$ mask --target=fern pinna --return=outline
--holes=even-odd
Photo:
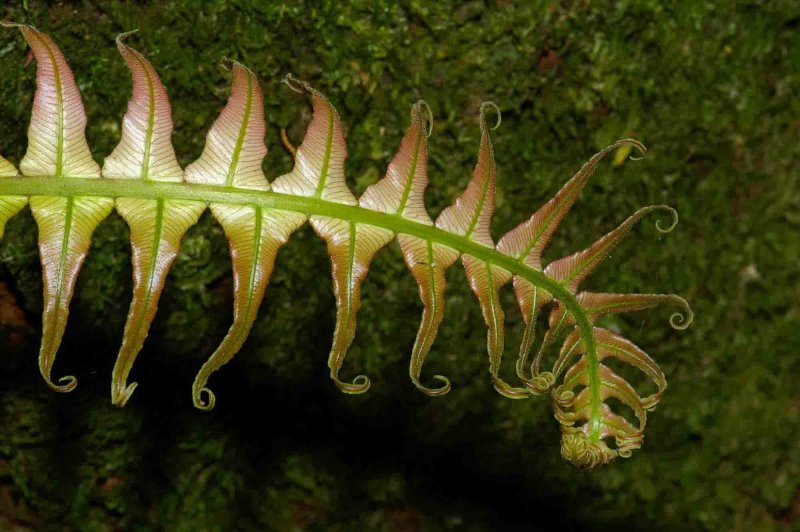
[[[561,455],[579,467],[590,468],[630,454],[642,444],[647,412],[656,406],[666,386],[664,374],[647,354],[623,337],[594,324],[599,316],[673,303],[682,309],[669,320],[675,328],[686,328],[693,318],[687,301],[675,295],[592,293],[578,287],[640,219],[652,211],[663,211],[673,219],[669,227],[655,226],[665,233],[677,224],[677,211],[665,205],[645,206],[587,249],[543,266],[541,254],[601,159],[619,147],[646,152],[638,141],[623,138],[595,155],[549,202],[495,243],[491,234],[496,169],[487,115],[500,111],[489,101],[480,108],[481,137],[477,163],[467,188],[434,222],[424,207],[431,112],[424,100],[411,106],[411,123],[384,177],[356,198],[345,183],[346,142],[337,110],[321,92],[288,75],[284,81],[289,87],[312,98],[313,117],[301,146],[296,150],[294,170],[269,184],[262,172],[265,129],[262,95],[254,73],[235,61],[230,62],[233,79],[230,100],[210,130],[202,156],[184,170],[178,165],[171,140],[173,126],[167,93],[152,65],[118,36],[117,45],[133,76],[133,92],[123,124],[121,141],[100,168],[91,155],[85,137],[86,114],[72,73],[52,38],[28,25],[3,23],[21,30],[37,61],[37,81],[27,151],[18,170],[0,157],[0,234],[6,221],[28,204],[37,222],[44,283],[44,303],[39,368],[47,384],[56,391],[69,392],[77,385],[73,375],[52,379],[51,370],[63,335],[77,275],[98,224],[115,209],[130,227],[134,284],[133,297],[112,377],[112,403],[124,406],[137,386],[127,378],[153,319],[164,282],[184,234],[209,207],[229,240],[234,280],[234,319],[226,337],[200,370],[191,389],[194,406],[206,410],[214,407],[215,396],[207,386],[210,377],[243,346],[265,292],[278,250],[306,220],[326,243],[331,260],[337,319],[328,363],[331,378],[344,393],[362,393],[371,386],[364,374],[348,382],[340,378],[340,370],[355,333],[361,286],[375,253],[396,238],[418,287],[424,310],[408,368],[412,382],[426,395],[443,395],[451,389],[447,377],[435,375],[436,386],[425,385],[421,372],[443,317],[446,270],[460,257],[486,323],[490,374],[497,392],[515,399],[550,392],[562,433]],[[511,282],[526,325],[517,363],[518,387],[505,382],[499,375],[504,344],[504,316],[499,297],[500,288]],[[605,363],[609,358],[636,367],[655,383],[657,390],[645,398]],[[635,422],[611,410],[609,398],[631,409]],[[543,357],[561,343],[551,371],[543,371]],[[536,340],[537,319],[547,311],[547,330]],[[529,352],[539,343],[530,366]]]

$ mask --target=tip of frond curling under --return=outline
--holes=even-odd
[[[554,402],[559,406],[563,408],[571,408],[574,402],[575,398],[575,393],[571,390],[560,390],[557,388],[551,391],[551,396]]]
[[[291,73],[287,73],[281,81],[286,85],[292,90],[300,94],[307,93],[314,93],[315,91],[310,84],[303,80],[297,78]]]
[[[424,100],[420,99],[414,104],[413,108],[421,113],[423,109],[426,111],[428,120],[427,134],[427,138],[431,137],[433,130],[434,123],[432,111],[428,103]]]
[[[522,380],[529,392],[535,395],[542,395],[550,391],[555,381],[554,375],[550,372],[544,372],[529,378],[524,378]]]
[[[119,407],[124,407],[127,403],[135,390],[138,387],[138,383],[134,382],[126,386],[116,386],[112,385],[112,404]]]
[[[658,394],[653,394],[641,400],[642,406],[647,412],[654,412],[661,399],[661,395],[657,393]],[[666,389],[667,385],[663,388]]]
[[[67,393],[72,391],[76,388],[77,384],[77,377],[70,375],[64,376],[58,379],[58,382],[64,384],[56,384],[51,380],[49,376],[45,375],[44,376],[47,385],[53,390],[60,393]]]
[[[222,67],[228,71],[233,70],[234,67],[238,67],[246,71],[247,73],[252,74],[252,71],[246,66],[242,63],[234,59],[228,58],[227,56],[223,56],[220,60]]]
[[[227,57],[228,56],[224,56],[220,59],[220,63],[223,68],[228,71],[232,70],[233,66],[233,65],[239,63],[234,60]]]
[[[647,148],[642,143],[635,139],[629,138],[624,138],[616,141],[600,150],[590,158],[590,160],[585,163],[579,174],[587,171],[593,171],[599,162],[617,149],[628,146],[635,148],[641,155],[637,157],[631,156],[629,158],[634,161],[643,159],[646,154]]]
[[[616,453],[620,458],[630,458],[633,451],[641,448],[644,437],[643,432],[629,433],[622,432],[615,435]]]
[[[688,302],[683,298],[673,294],[673,298],[676,303],[683,307],[683,312],[676,312],[671,315],[669,320],[670,324],[674,329],[681,330],[687,329],[692,323],[694,319],[694,314]]]
[[[441,387],[435,388],[425,386],[417,379],[412,379],[414,384],[420,392],[431,397],[443,396],[450,392],[451,388],[451,382],[447,377],[440,375],[434,375],[433,379],[442,383]]]
[[[115,39],[117,46],[125,46],[124,41],[127,37],[139,31],[138,27],[137,29],[130,30],[119,34]]]
[[[493,384],[496,391],[506,398],[515,399],[525,399],[530,398],[531,395],[527,388],[513,387],[498,377],[493,377]]]
[[[491,101],[486,101],[481,104],[479,112],[480,116],[481,129],[486,130],[486,118],[487,110],[490,109],[494,110],[497,116],[497,120],[495,126],[489,129],[496,130],[501,125],[502,119],[502,115],[500,109],[498,105]]]
[[[616,458],[617,454],[614,450],[610,449],[602,440],[597,442],[590,442],[584,433],[577,432],[567,432],[562,435],[561,450],[561,454],[564,459],[580,469],[585,470],[589,470],[612,461]]]
[[[661,209],[669,212],[672,217],[672,221],[670,225],[665,228],[661,226],[661,220],[656,220],[655,224],[656,228],[659,232],[663,234],[671,232],[677,225],[679,221],[679,216],[677,210],[669,206],[663,205],[657,207]]]
[[[215,400],[215,395],[208,387],[204,387],[195,392],[193,396],[193,403],[196,408],[202,411],[208,411],[212,410],[215,406],[216,398]],[[203,397],[204,393],[207,397],[205,401],[204,401]]]
[[[331,377],[339,390],[345,393],[355,395],[364,393],[369,390],[371,384],[370,380],[367,376],[362,374],[355,377],[352,383],[347,383],[342,381],[338,378],[338,374],[332,371],[331,373]]]
[[[632,138],[623,138],[625,139],[620,139],[612,144],[609,148],[614,149],[624,145],[628,145],[634,147],[638,151],[640,155],[636,156],[631,154],[628,158],[632,161],[638,161],[644,159],[647,153],[647,149],[644,144],[637,140]]]

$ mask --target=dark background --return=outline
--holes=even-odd
[[[131,376],[141,384],[124,410],[109,405],[110,374],[131,295],[128,227],[115,213],[99,226],[80,278],[54,374],[77,374],[78,390],[64,396],[47,390],[36,369],[42,293],[35,224],[27,209],[9,222],[0,252],[0,529],[238,529],[352,530],[531,529],[554,523],[570,528],[754,530],[797,527],[800,520],[799,263],[800,255],[800,98],[800,7],[793,1],[761,2],[706,1],[502,2],[307,2],[21,2],[0,7],[1,18],[30,23],[53,36],[71,63],[89,114],[88,138],[98,162],[115,147],[130,91],[129,75],[112,42],[116,34],[139,27],[129,42],[154,62],[173,100],[176,151],[183,165],[200,156],[206,132],[228,97],[229,77],[219,60],[228,56],[249,65],[262,79],[268,124],[265,172],[271,180],[293,166],[277,135],[281,126],[299,144],[311,112],[307,102],[278,83],[287,71],[310,81],[335,103],[347,128],[349,184],[358,193],[381,177],[408,124],[410,105],[422,96],[434,110],[435,126],[429,149],[429,212],[439,213],[466,184],[476,157],[479,102],[492,98],[503,110],[503,126],[493,134],[499,175],[496,239],[546,201],[593,153],[618,138],[634,135],[650,148],[644,162],[603,163],[545,254],[548,261],[586,246],[642,205],[667,202],[679,210],[682,222],[673,233],[659,237],[650,220],[640,225],[585,286],[596,291],[673,292],[688,298],[696,313],[695,324],[683,333],[670,328],[663,309],[608,320],[661,363],[671,384],[649,421],[644,447],[631,457],[587,474],[560,460],[558,430],[548,397],[514,402],[495,394],[488,376],[483,322],[460,265],[450,270],[446,316],[424,373],[449,375],[454,390],[443,398],[425,398],[408,382],[407,365],[421,310],[415,285],[394,244],[378,256],[364,285],[359,327],[342,376],[368,373],[374,386],[365,396],[343,396],[328,379],[326,364],[335,310],[325,247],[307,226],[281,251],[261,312],[245,349],[210,381],[219,399],[213,413],[194,410],[189,390],[196,370],[222,338],[231,321],[230,263],[223,232],[207,213],[185,237],[149,337]],[[0,31],[0,152],[17,164],[24,154],[35,72],[18,31]],[[505,374],[510,380],[522,323],[509,288],[503,294],[508,324]]]

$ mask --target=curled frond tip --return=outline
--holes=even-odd
[[[433,379],[442,383],[442,385],[438,387],[426,387],[417,380],[413,380],[415,385],[423,394],[433,397],[447,395],[451,389],[451,382],[447,377],[440,375],[434,375]]]
[[[592,469],[598,466],[611,462],[618,455],[614,451],[607,446],[603,441],[593,442],[589,441],[585,434],[578,432],[570,432],[562,435],[561,453],[563,458],[580,469]]]
[[[119,34],[115,39],[115,41],[119,47],[119,45],[124,45],[124,40],[129,36],[139,31],[139,29],[134,29]]]
[[[629,145],[635,148],[639,153],[639,155],[635,155],[631,154],[628,159],[632,161],[637,161],[641,160],[645,158],[647,152],[647,148],[639,141],[635,139],[631,138],[624,138],[626,139],[621,139],[614,144],[617,145],[623,145],[621,144]]]
[[[305,93],[313,93],[314,89],[306,82],[297,78],[291,73],[287,73],[282,80],[282,83],[286,84],[290,89],[300,94]]]
[[[661,233],[668,233],[672,231],[677,225],[679,221],[679,216],[677,210],[669,206],[664,205],[659,207],[660,209],[668,211],[672,217],[672,221],[670,225],[666,227],[662,227],[661,220],[657,219],[655,223],[656,229]]]
[[[486,114],[488,109],[494,110],[497,116],[496,124],[490,129],[495,131],[501,125],[502,115],[499,106],[491,101],[486,101],[481,104],[480,111],[480,116],[482,129],[486,127]]]
[[[524,384],[533,395],[542,395],[548,392],[555,382],[555,376],[550,372],[543,372],[530,378],[523,379]],[[518,367],[519,372],[522,368]]]
[[[686,330],[691,324],[693,322],[694,316],[693,312],[688,302],[683,298],[674,294],[673,296],[674,301],[682,307],[682,311],[673,313],[670,317],[669,321],[671,326],[675,329],[680,330]]]
[[[369,390],[371,384],[370,380],[367,376],[362,374],[355,377],[352,383],[348,383],[341,381],[338,377],[338,372],[332,372],[331,377],[334,381],[336,385],[342,392],[355,395],[364,393]]]
[[[53,390],[62,393],[67,393],[73,391],[77,386],[77,378],[71,375],[67,375],[62,377],[57,380],[61,384],[56,384],[47,376],[45,376],[45,380],[49,387]]]
[[[123,388],[119,389],[115,388],[112,391],[112,404],[120,407],[124,407],[131,397],[135,390],[138,386],[138,383],[134,382]]]
[[[427,115],[428,126],[427,133],[427,138],[431,137],[433,130],[434,123],[432,111],[428,103],[424,100],[420,99],[414,105],[415,110],[421,113],[424,108]]]
[[[513,387],[498,377],[493,377],[493,383],[495,390],[503,396],[512,399],[526,399],[532,397],[526,388]]]
[[[215,406],[215,395],[208,387],[204,387],[197,391],[193,398],[194,406],[200,410],[204,411],[208,411],[212,410]],[[204,400],[203,395],[207,395],[206,400]]]

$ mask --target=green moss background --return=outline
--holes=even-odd
[[[365,283],[358,333],[343,375],[364,371],[374,380],[371,392],[357,398],[339,393],[327,377],[326,358],[335,317],[325,247],[307,226],[282,250],[258,320],[242,353],[211,380],[219,402],[211,414],[194,410],[189,393],[194,374],[225,333],[231,319],[230,263],[223,232],[208,214],[185,237],[147,343],[132,372],[140,386],[125,410],[109,405],[110,374],[130,299],[130,256],[127,225],[114,214],[99,227],[80,278],[55,374],[77,374],[80,386],[68,396],[49,392],[38,374],[36,358],[42,304],[35,224],[27,209],[10,222],[0,248],[0,529],[352,530],[527,529],[559,522],[564,528],[676,530],[789,530],[800,526],[800,117],[800,5],[793,1],[585,1],[342,2],[29,2],[0,7],[1,18],[34,24],[54,37],[74,68],[90,116],[87,136],[98,161],[117,144],[131,81],[112,41],[122,31],[141,29],[129,42],[153,60],[172,98],[177,154],[184,165],[200,155],[207,129],[227,99],[229,79],[219,59],[233,57],[251,66],[263,82],[270,150],[263,166],[270,180],[291,169],[291,158],[279,143],[280,127],[298,144],[311,114],[308,103],[278,82],[287,71],[308,80],[330,97],[346,122],[351,187],[358,193],[381,177],[409,121],[409,106],[420,97],[430,102],[436,121],[430,147],[428,207],[434,215],[452,201],[471,175],[479,136],[477,111],[481,101],[492,98],[503,110],[503,125],[494,135],[498,169],[498,204],[493,231],[497,238],[553,195],[590,155],[619,137],[635,136],[650,147],[645,161],[602,165],[546,253],[548,261],[589,244],[643,204],[667,202],[679,210],[682,222],[672,234],[660,236],[649,221],[639,226],[585,286],[598,291],[678,292],[693,304],[697,320],[687,332],[671,330],[664,309],[609,320],[660,362],[671,384],[648,424],[644,447],[631,458],[589,473],[577,471],[559,457],[559,433],[548,398],[512,402],[494,393],[489,379],[482,318],[460,267],[450,271],[446,317],[424,374],[446,373],[455,385],[447,397],[432,399],[417,392],[407,378],[407,363],[421,311],[415,286],[395,245],[378,256]],[[24,153],[35,74],[18,31],[0,31],[0,151],[17,163]],[[507,372],[511,373],[522,324],[509,289],[503,293],[508,322]]]

